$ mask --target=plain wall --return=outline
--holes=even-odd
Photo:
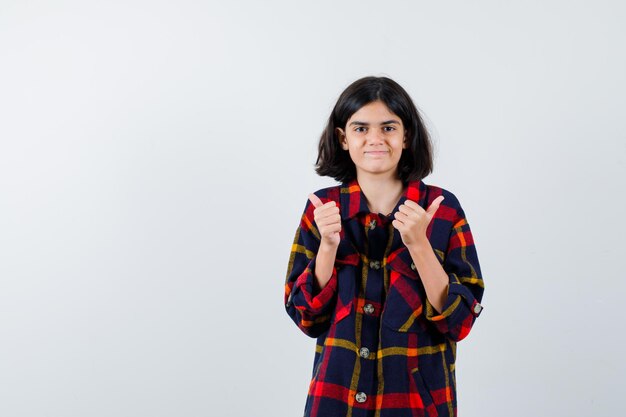
[[[299,416],[303,411],[316,342],[301,333],[283,310],[283,288],[291,242],[309,193],[336,183],[314,174],[318,137],[339,94],[351,82],[365,75],[389,75],[407,90],[425,116],[435,144],[435,172],[423,180],[454,192],[461,202],[473,232],[486,287],[483,312],[469,336],[458,344],[457,373],[460,416],[618,416],[624,371],[624,292],[626,132],[623,121],[626,104],[625,4],[619,1],[395,1],[214,1],[0,1],[0,416]]]

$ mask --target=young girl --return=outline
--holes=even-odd
[[[317,339],[312,376],[304,412],[305,417],[416,416],[457,416],[455,370],[456,342],[466,337],[479,314],[484,287],[474,242],[465,214],[457,198],[448,190],[424,183],[422,179],[433,171],[430,139],[414,103],[402,87],[387,77],[366,77],[352,83],[339,97],[320,140],[316,170],[318,174],[335,178],[341,185],[321,189],[310,195],[296,232],[289,261],[285,286],[285,306],[288,314],[305,334]]]

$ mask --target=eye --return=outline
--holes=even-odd
[[[389,132],[396,130],[396,128],[392,126],[385,126],[383,127],[384,131]]]
[[[365,132],[366,128],[363,126],[358,126],[353,130],[356,132]]]

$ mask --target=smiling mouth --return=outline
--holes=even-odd
[[[389,152],[385,151],[367,151],[364,153],[368,154],[379,155],[383,155]]]

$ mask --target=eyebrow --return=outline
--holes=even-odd
[[[400,124],[399,121],[395,120],[386,120],[388,121],[381,122],[380,125],[396,124]],[[368,126],[369,124],[369,123],[358,121],[354,121],[349,124],[350,126],[355,125]]]

